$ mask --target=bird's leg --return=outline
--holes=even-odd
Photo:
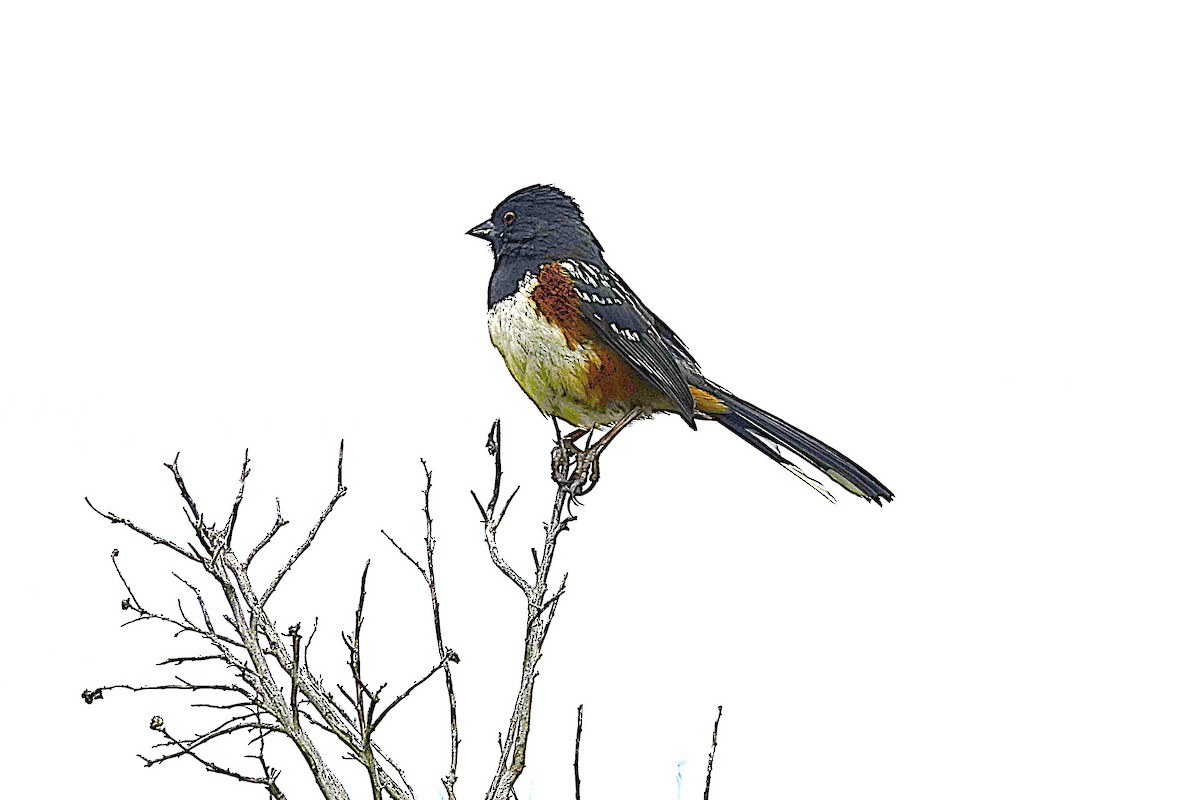
[[[561,441],[566,445],[570,446],[578,453],[582,452],[575,443],[586,434],[590,437],[594,427],[592,428],[584,428],[578,429],[562,437]]]
[[[595,426],[588,428],[580,428],[565,435],[558,429],[558,417],[551,416],[550,420],[554,423],[554,448],[550,454],[550,476],[558,483],[564,483],[570,472],[572,458],[577,462],[583,452],[575,442],[583,438],[583,434],[588,434],[588,444],[592,443],[592,434],[595,430]]]
[[[578,497],[588,493],[594,489],[600,480],[599,459],[600,455],[622,430],[644,413],[642,407],[636,406],[619,420],[593,444],[589,443],[577,459],[577,470],[572,476],[575,487],[573,496]]]
[[[559,483],[564,483],[568,478],[572,460],[577,460],[583,453],[576,443],[584,434],[590,435],[593,428],[583,428],[575,430],[563,436],[560,431],[557,418],[551,417],[556,435],[556,443],[552,451],[552,479]]]
[[[571,453],[561,433],[556,416],[550,416],[555,430],[555,443],[551,453],[551,477],[556,483],[561,484],[567,480],[571,458]]]
[[[595,449],[597,453],[602,452],[621,431],[631,423],[643,415],[644,409],[639,406],[634,406],[627,414],[620,419],[593,445],[588,444],[588,450]]]

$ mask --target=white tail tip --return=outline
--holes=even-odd
[[[837,501],[833,494],[818,481],[807,474],[794,464],[785,461],[780,464],[791,473],[802,480],[832,503],[836,503]]]

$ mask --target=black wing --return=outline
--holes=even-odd
[[[688,388],[688,373],[700,371],[680,339],[651,312],[614,271],[606,266],[571,260],[561,262],[580,300],[580,310],[604,344],[623,357],[646,379],[673,401],[687,423],[694,428],[694,400]]]

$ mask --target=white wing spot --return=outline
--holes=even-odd
[[[610,323],[610,327],[614,332],[631,341],[640,341],[640,335],[635,331],[622,328],[615,323]]]
[[[564,261],[563,264],[571,276],[577,280],[590,286],[596,286],[595,282],[589,269],[572,261]]]

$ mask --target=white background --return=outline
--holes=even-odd
[[[846,496],[834,507],[714,425],[694,433],[671,417],[633,427],[605,457],[605,477],[558,550],[571,579],[542,666],[523,799],[569,797],[575,706],[585,704],[584,797],[700,798],[715,706],[724,705],[713,798],[1186,798],[1200,793],[1200,661],[1195,502],[1197,127],[1196,17],[1186,3],[811,4],[786,11],[750,3],[586,10],[566,5],[311,4],[7,3],[0,13],[0,257],[2,261],[4,632],[2,751],[8,796],[263,797],[185,761],[145,770],[133,754],[150,751],[152,713],[181,735],[202,729],[186,697],[117,694],[85,707],[84,687],[170,678],[152,663],[189,647],[146,622],[123,630],[112,547],[143,603],[168,611],[180,593],[177,558],[92,515],[82,497],[181,541],[188,532],[164,462],[177,453],[197,499],[214,519],[226,515],[244,446],[254,463],[240,525],[243,547],[269,527],[276,495],[292,524],[261,557],[264,578],[307,530],[333,490],[337,441],[345,437],[347,496],[272,605],[281,624],[322,619],[313,654],[329,682],[347,681],[336,631],[349,627],[361,562],[373,557],[366,649],[368,679],[404,687],[435,661],[423,585],[378,533],[379,527],[419,548],[421,456],[432,464],[446,639],[464,658],[456,673],[462,738],[460,798],[482,796],[518,678],[523,603],[487,559],[469,490],[490,485],[483,440],[493,417],[505,420],[507,481],[523,485],[500,539],[520,567],[549,510],[549,425],[520,393],[487,340],[484,316],[490,253],[463,233],[517,187],[551,181],[577,197],[616,270],[682,335],[711,377],[829,441],[886,481],[898,499],[883,510]],[[423,798],[435,798],[447,761],[444,693],[434,680],[403,705],[382,734]],[[277,750],[290,800],[315,796],[301,764]],[[359,797],[363,781],[330,745],[326,753]]]

